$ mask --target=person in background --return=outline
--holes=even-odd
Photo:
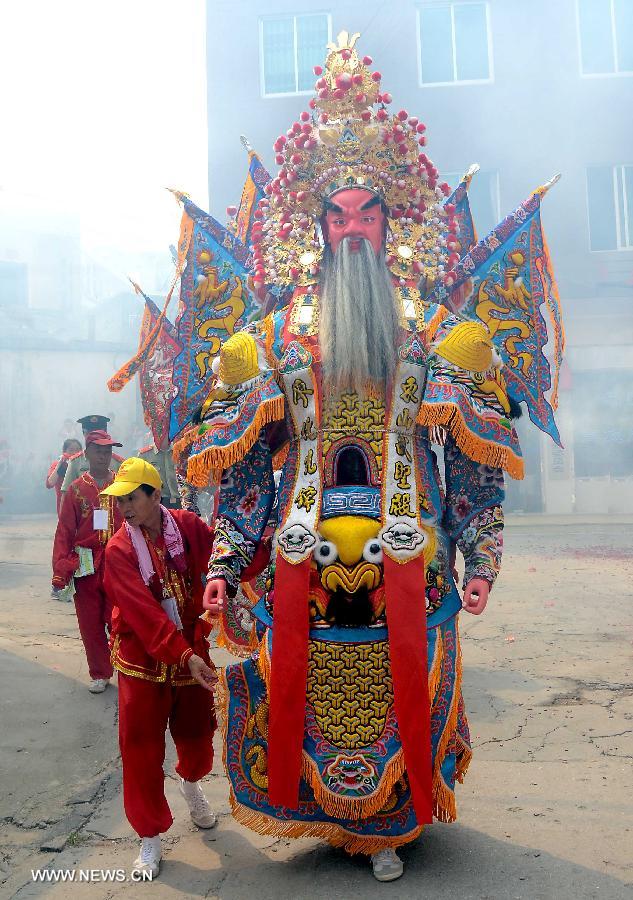
[[[138,452],[138,457],[156,468],[162,480],[161,497],[162,504],[168,508],[174,509],[180,507],[180,494],[171,448],[159,450],[155,444],[151,432],[145,436],[146,444]]]
[[[78,434],[79,430],[77,427],[77,422],[67,417],[64,421],[58,432],[58,435],[62,442],[70,438],[78,440]]]
[[[89,471],[89,465],[84,453],[81,450],[72,456],[68,462],[68,468],[61,487],[62,493],[65,493],[73,482],[84,472]],[[81,425],[84,439],[88,433],[95,430],[106,431],[110,418],[106,416],[98,415],[89,415],[78,419],[77,422]],[[111,472],[116,472],[124,458],[113,452],[110,466]],[[120,443],[115,446],[122,446]]]
[[[105,690],[113,673],[106,631],[110,629],[111,607],[103,590],[103,567],[105,545],[122,523],[122,517],[112,498],[100,495],[101,491],[112,483],[114,476],[110,469],[112,458],[112,448],[121,446],[104,430],[95,430],[87,433],[85,455],[90,469],[73,481],[63,496],[53,548],[53,588],[62,590],[74,582],[74,599],[79,628],[86,654],[91,682],[89,686],[90,693],[100,693]]]
[[[168,726],[177,749],[180,789],[188,805],[192,821],[201,829],[211,828],[217,823],[199,783],[213,768],[213,740],[216,722],[212,691],[217,678],[209,660],[207,640],[212,624],[201,620],[203,585],[214,533],[197,515],[185,510],[168,510],[161,502],[162,481],[156,468],[140,458],[129,458],[122,465],[112,484],[101,493],[105,498],[114,499],[125,521],[106,548],[104,588],[113,606],[111,644],[113,665],[118,671],[119,737],[123,771],[124,808],[129,822],[142,840],[139,855],[134,864],[135,871],[158,875],[161,857],[161,835],[174,822],[164,792],[165,733]]]
[[[52,462],[47,475],[45,484],[48,489],[55,489],[56,495],[57,513],[59,517],[62,495],[61,488],[68,466],[68,462],[72,457],[83,453],[81,443],[78,439],[72,438],[67,438],[63,443],[62,452],[61,456]]]
[[[46,479],[45,484],[48,489],[55,489],[56,495],[56,507],[58,518],[60,510],[62,495],[61,488],[68,466],[68,461],[72,456],[82,452],[81,444],[79,440],[74,438],[66,438],[63,443],[62,452],[61,456],[52,462],[49,468]],[[51,599],[60,599],[60,591],[54,587],[51,588]]]

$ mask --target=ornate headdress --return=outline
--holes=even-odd
[[[315,66],[316,94],[300,117],[274,144],[279,173],[266,188],[266,196],[260,203],[253,232],[254,283],[259,289],[270,283],[281,287],[311,285],[317,280],[323,248],[319,224],[325,200],[339,189],[354,187],[374,191],[381,199],[388,214],[387,265],[393,274],[407,281],[425,276],[432,282],[446,277],[447,270],[458,260],[454,208],[442,206],[450,190],[446,183],[438,183],[439,173],[424,151],[426,126],[404,110],[390,116],[386,108],[393,98],[381,88],[381,73],[371,70],[372,60],[368,55],[360,58],[354,46],[359,34],[340,33],[337,44],[329,44],[325,67]]]

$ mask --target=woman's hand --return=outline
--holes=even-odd
[[[203,608],[207,610],[214,616],[220,615],[223,610],[227,594],[227,584],[224,578],[218,577],[208,581],[204,592],[203,601]]]

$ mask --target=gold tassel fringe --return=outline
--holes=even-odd
[[[395,848],[416,839],[426,826],[417,826],[407,834],[392,838],[353,835],[337,823],[284,821],[251,809],[238,802],[231,786],[230,801],[232,814],[238,822],[263,835],[292,838],[311,837],[324,840],[333,846],[340,847],[350,854],[360,853],[371,854],[388,847]],[[358,818],[371,816],[384,807],[395,784],[405,771],[403,755],[401,750],[394,760],[394,766],[385,773],[379,794],[364,800],[353,800],[349,798],[335,798],[323,788],[312,767],[310,758],[304,753],[301,774],[311,786],[317,801],[326,813],[336,818]],[[455,793],[445,782],[440,771],[451,739],[456,731],[461,693],[462,671],[461,650],[457,633],[456,667],[453,699],[444,731],[437,750],[433,776],[433,815],[440,822],[451,823],[457,820]],[[221,672],[216,698],[223,735],[223,760],[226,772],[226,734],[228,719],[228,689],[225,673]],[[437,645],[429,678],[431,697],[435,697],[441,679],[444,654],[442,640]],[[456,779],[462,783],[472,757],[472,752],[459,736],[455,735],[461,750],[456,761]],[[264,637],[257,663],[259,672],[268,690],[270,682],[270,661],[267,642]]]
[[[333,822],[311,822],[283,821],[246,807],[237,801],[231,788],[229,797],[233,817],[241,824],[260,834],[288,838],[315,838],[324,840],[332,846],[343,848],[350,855],[361,853],[370,855],[387,848],[396,848],[414,840],[421,834],[424,826],[417,826],[407,834],[392,838],[386,838],[373,835],[363,836],[355,835]]]
[[[473,433],[467,426],[457,405],[453,403],[443,403],[441,404],[422,404],[417,420],[419,424],[430,427],[437,426],[443,426],[450,432],[460,450],[470,458],[477,462],[502,469],[515,479],[521,481],[524,477],[524,460],[514,453],[511,448],[501,446],[486,440]]]
[[[241,436],[229,445],[225,447],[210,447],[189,459],[187,469],[187,480],[196,487],[206,487],[210,477],[217,478],[217,472],[221,472],[245,457],[256,441],[262,428],[269,423],[282,419],[284,415],[285,400],[282,395],[265,400],[259,407],[252,421]]]
[[[452,313],[445,307],[441,306],[434,314],[426,326],[425,333],[430,343],[434,341],[438,326]]]
[[[274,471],[278,471],[283,468],[286,462],[288,456],[290,445],[288,443],[283,446],[277,452],[273,457],[272,463]]]
[[[403,753],[401,749],[389,763],[381,779],[378,791],[364,798],[354,798],[337,796],[325,788],[313,761],[303,750],[302,775],[313,791],[317,802],[326,814],[334,818],[349,819],[367,819],[384,808],[393,790],[394,786],[404,773],[405,769]]]
[[[443,641],[437,639],[436,643],[433,661],[429,675],[429,697],[432,705],[440,685],[442,672],[442,666],[444,655]]]

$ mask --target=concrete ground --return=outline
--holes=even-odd
[[[160,900],[176,897],[267,900],[376,897],[493,900],[572,900],[633,897],[633,676],[630,665],[633,646],[633,525],[630,520],[578,522],[529,519],[511,521],[507,526],[505,567],[483,617],[462,617],[465,691],[475,753],[466,783],[458,789],[459,823],[432,825],[418,842],[403,849],[405,877],[385,886],[373,881],[366,858],[351,858],[314,840],[287,841],[260,837],[235,823],[228,813],[227,788],[219,756],[205,789],[220,818],[217,829],[201,833],[191,825],[173,775],[173,747],[167,751],[167,792],[176,820],[166,839],[161,878],[149,887],[120,882],[79,883],[80,870],[130,870],[138,845],[122,813],[118,752],[116,687],[97,697],[87,693],[87,671],[72,606],[49,599],[49,557],[54,522],[50,517],[6,518],[0,520],[0,676],[2,682],[0,730],[0,898],[109,898],[148,896]],[[34,883],[31,870],[75,870],[75,883]]]

